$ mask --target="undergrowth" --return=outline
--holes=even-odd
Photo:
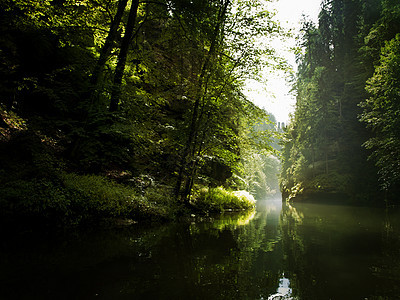
[[[67,167],[68,163],[60,155],[62,149],[41,133],[27,128],[24,123],[14,115],[1,115],[7,122],[8,129],[1,132],[2,136],[0,140],[0,217],[1,223],[20,222],[34,225],[35,223],[62,226],[74,226],[84,224],[93,224],[107,220],[128,219],[138,221],[151,221],[170,220],[181,214],[191,212],[186,210],[182,212],[183,206],[176,202],[172,187],[151,181],[148,185],[143,185],[143,180],[132,180],[118,181],[99,174],[78,173],[78,168],[72,169]],[[197,193],[193,203],[196,209],[208,212],[221,212],[225,210],[242,210],[254,207],[254,200],[251,195],[243,191],[227,191],[221,187],[212,189],[202,188]]]
[[[227,190],[222,187],[213,188],[203,187],[198,190],[192,203],[195,208],[202,211],[217,212],[222,212],[226,210],[244,210],[251,209],[255,207],[255,201],[253,196],[246,191],[233,191]]]
[[[68,225],[76,225],[86,222],[95,222],[106,219],[128,218],[138,220],[162,220],[170,218],[174,212],[171,203],[171,197],[166,193],[155,191],[156,188],[149,188],[143,195],[138,193],[134,188],[116,183],[104,177],[97,175],[81,175],[63,172],[57,179],[42,178],[22,179],[11,180],[0,187],[0,206],[3,216],[8,217],[16,216],[29,219],[34,218],[53,223]]]

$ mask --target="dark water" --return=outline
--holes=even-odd
[[[228,215],[212,220],[176,223],[150,228],[131,227],[106,230],[94,230],[90,232],[52,237],[45,235],[20,234],[11,238],[3,238],[0,242],[0,299],[306,299],[400,299],[400,214],[396,211],[387,211],[383,209],[310,204],[282,207],[281,201],[259,201],[256,212],[238,215]]]

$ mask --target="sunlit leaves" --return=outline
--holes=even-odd
[[[235,73],[239,77],[247,79],[249,78],[260,79],[261,71],[268,66],[273,66],[286,69],[286,65],[280,61],[273,48],[270,45],[272,40],[278,36],[282,36],[286,34],[274,18],[275,16],[274,12],[268,9],[268,1],[248,0],[234,2],[226,20],[225,31],[225,51],[227,51],[228,56],[238,63],[235,69]]]
[[[375,74],[367,81],[367,90],[371,96],[363,103],[364,111],[360,119],[374,131],[375,137],[371,138],[365,143],[365,147],[374,151],[371,157],[374,159],[379,170],[379,175],[383,188],[387,189],[392,185],[399,182],[400,178],[398,170],[400,166],[400,154],[399,150],[400,144],[400,76],[400,33],[392,40],[387,42],[381,53],[380,63],[375,69]]]
[[[32,49],[27,49],[27,43],[2,34],[0,41],[13,46],[1,53],[1,58],[7,61],[7,68],[20,72],[18,79],[2,74],[16,82],[14,91],[8,95],[26,115],[33,111],[43,120],[55,127],[48,130],[63,134],[65,150],[71,160],[82,167],[82,173],[90,169],[96,172],[102,168],[130,168],[137,172],[147,168],[150,173],[163,174],[170,185],[175,180],[174,175],[180,164],[187,164],[185,176],[196,176],[195,163],[206,163],[204,157],[211,157],[230,172],[239,164],[246,147],[262,152],[271,151],[270,143],[273,138],[269,130],[252,131],[255,121],[266,122],[265,113],[257,108],[241,94],[241,84],[247,77],[258,77],[263,66],[274,61],[275,51],[265,43],[270,37],[278,35],[281,31],[267,5],[268,1],[255,1],[201,0],[141,1],[131,40],[128,49],[117,113],[110,115],[107,110],[113,85],[117,59],[127,25],[129,3],[115,0],[5,0],[0,3],[3,18],[0,30],[10,35],[18,31],[21,40],[28,36],[33,42]],[[187,144],[189,154],[181,160]],[[48,116],[55,119],[54,124],[47,121]],[[283,66],[282,61],[276,61],[276,65]],[[2,86],[10,86],[7,81]],[[25,104],[32,107],[23,108]],[[193,138],[188,142],[191,133]]]

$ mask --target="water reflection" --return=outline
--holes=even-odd
[[[299,204],[294,207],[289,205],[282,210],[281,220],[284,248],[284,254],[287,259],[287,267],[290,273],[290,280],[294,295],[301,299],[397,299],[399,294],[399,275],[392,276],[399,270],[400,263],[399,256],[399,231],[398,212],[393,211],[391,215],[380,209],[314,204]],[[387,222],[394,229],[390,235],[390,244],[386,242],[385,229]],[[378,275],[375,270],[385,270]]]
[[[400,223],[397,212],[366,208],[308,204],[287,206],[278,201],[258,201],[256,210],[239,214],[228,213],[218,218],[194,222],[182,222],[151,228],[134,227],[95,231],[57,238],[26,235],[2,240],[0,244],[0,299],[11,299],[240,299],[395,299],[400,293],[400,254]]]
[[[279,286],[276,293],[268,297],[268,300],[279,300],[290,299],[294,299],[292,296],[292,290],[290,287],[290,280],[283,275],[285,274],[281,275],[283,276],[279,281]]]
[[[229,213],[219,216],[215,219],[213,221],[210,225],[211,227],[222,230],[228,226],[236,227],[237,226],[241,226],[249,224],[250,221],[253,220],[256,215],[256,210],[249,210],[251,211],[247,211],[236,213]],[[198,226],[195,222],[193,225]]]

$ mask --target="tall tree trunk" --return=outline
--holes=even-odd
[[[99,79],[104,68],[105,64],[111,53],[112,46],[116,39],[118,34],[118,29],[122,19],[123,14],[127,5],[128,0],[118,0],[118,6],[116,14],[113,19],[107,36],[104,44],[100,51],[100,55],[93,70],[90,82],[93,88],[96,89],[98,84]]]
[[[88,90],[84,93],[83,98],[89,102],[89,106],[83,117],[84,125],[85,130],[88,125],[89,120],[97,110],[98,106],[99,85],[100,79],[106,63],[111,53],[113,44],[116,40],[118,36],[118,29],[122,19],[128,0],[119,0],[118,2],[117,11],[111,23],[105,42],[100,51],[100,55],[93,69],[92,74],[90,78],[90,85]],[[83,139],[80,135],[73,140],[70,152],[70,157],[76,157],[80,150],[83,140]]]
[[[312,178],[315,178],[315,151],[313,143],[311,147],[312,147]]]
[[[139,0],[133,0],[131,6],[126,27],[124,36],[121,45],[116,68],[115,70],[113,86],[110,103],[109,111],[112,112],[118,110],[118,104],[120,99],[121,91],[121,87],[123,75],[130,43],[132,39],[135,25],[136,21],[138,8],[139,4]]]
[[[326,149],[325,156],[325,168],[326,174],[329,174],[328,158],[328,153]]]
[[[198,159],[193,159],[189,171],[189,176],[186,181],[186,186],[184,192],[184,194],[186,198],[186,202],[190,201],[192,189],[194,184],[194,179],[195,179],[198,168],[197,167],[198,163]],[[200,157],[202,150],[202,146],[206,136],[206,130],[204,130],[202,135],[198,144],[199,145],[199,149],[197,151],[197,157]],[[197,139],[198,135],[197,135],[194,144],[194,149],[196,144],[197,146]],[[207,119],[208,121],[209,119],[209,114]]]
[[[212,57],[215,53],[219,32],[220,34],[220,29],[226,14],[227,9],[230,3],[230,0],[227,0],[222,6],[218,15],[217,23],[214,29],[213,37],[211,43],[211,45],[204,62],[199,77],[198,83],[197,90],[195,94],[195,100],[193,108],[189,130],[188,138],[182,155],[180,167],[178,175],[177,184],[175,190],[175,194],[179,200],[179,198],[184,202],[188,202],[188,196],[189,192],[185,188],[183,195],[181,195],[181,188],[184,178],[186,172],[187,164],[190,163],[193,158],[195,151],[194,149],[195,145],[192,145],[197,134],[198,117],[200,104],[200,100],[204,98],[202,94],[205,76],[210,63]],[[188,174],[193,174],[190,169]],[[185,186],[187,187],[192,185],[190,184]],[[191,180],[188,177],[187,180]]]

